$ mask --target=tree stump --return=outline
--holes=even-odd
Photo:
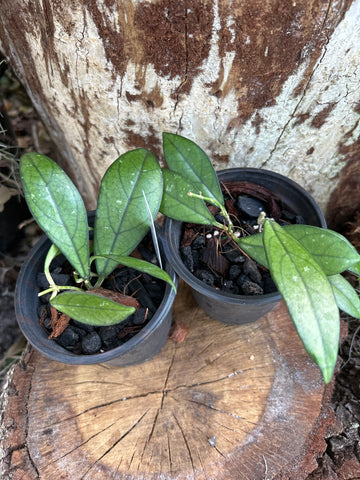
[[[188,288],[182,285],[174,306],[174,320],[186,324],[189,330],[185,340],[178,344],[169,338],[162,352],[145,364],[124,368],[110,367],[106,365],[86,366],[70,366],[48,360],[30,348],[9,376],[2,402],[3,409],[0,474],[3,479],[140,480],[226,480],[303,479],[316,467],[315,456],[325,450],[324,435],[335,418],[329,405],[330,387],[324,387],[319,370],[309,359],[295,331],[283,302],[256,323],[234,327],[213,320],[197,307]]]

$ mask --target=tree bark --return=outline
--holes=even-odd
[[[326,448],[324,437],[334,422],[334,414],[329,405],[332,386],[324,388],[319,369],[308,359],[283,303],[257,323],[235,327],[216,322],[197,307],[188,288],[183,286],[174,306],[174,320],[184,323],[189,330],[184,342],[176,343],[169,338],[161,353],[145,364],[124,368],[103,366],[70,366],[50,361],[33,351],[28,351],[9,377],[2,403],[3,412],[0,451],[0,474],[7,479],[42,479],[101,480],[105,478],[128,480],[238,480],[303,479],[318,466],[314,458]]]
[[[94,207],[99,180],[109,164],[128,149],[145,146],[161,154],[161,131],[177,132],[199,143],[218,167],[245,166],[267,168],[289,176],[308,189],[325,209],[333,191],[336,193],[328,215],[343,219],[360,205],[360,167],[356,165],[360,146],[359,137],[358,62],[360,51],[360,0],[295,0],[291,2],[274,2],[270,0],[255,0],[251,2],[217,0],[183,1],[88,0],[53,2],[46,0],[3,0],[0,5],[0,45],[27,91],[57,145],[63,164],[81,190],[89,208]],[[351,203],[342,194],[343,188],[351,183]]]

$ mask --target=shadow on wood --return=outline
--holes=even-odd
[[[176,343],[169,339],[161,353],[146,364],[125,368],[116,368],[103,365],[74,367],[50,361],[29,348],[10,376],[3,397],[3,413],[0,467],[1,478],[95,480],[109,479],[118,480],[235,480],[303,479],[316,467],[315,456],[326,448],[323,438],[328,425],[335,420],[329,405],[330,387],[324,388],[319,369],[307,357],[283,303],[256,323],[235,327],[215,322],[196,306],[188,288],[182,285],[174,307],[174,318],[190,327],[185,342]]]

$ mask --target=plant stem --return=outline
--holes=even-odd
[[[229,233],[233,231],[233,224],[227,211],[224,205],[219,202],[215,199],[214,198],[206,197],[200,194],[196,194],[192,192],[188,192],[189,197],[195,197],[203,200],[206,202],[218,207],[220,210],[221,214],[226,220],[227,224],[225,227],[226,229]],[[219,222],[214,221],[214,226],[221,227],[219,228],[224,228],[224,225],[219,223]]]
[[[49,288],[38,293],[38,295],[39,297],[48,293],[53,293],[52,298],[61,290],[70,290],[83,291],[82,289],[77,287],[71,286],[58,286],[54,284]]]

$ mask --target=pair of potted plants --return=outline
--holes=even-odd
[[[215,318],[230,323],[243,323],[255,320],[269,311],[283,296],[292,319],[308,353],[319,366],[326,382],[331,380],[337,356],[339,336],[339,308],[355,316],[360,316],[360,302],[352,286],[339,274],[346,269],[360,275],[360,256],[344,237],[327,229],[323,215],[311,197],[295,183],[273,172],[251,169],[233,169],[216,174],[208,157],[196,144],[181,136],[163,133],[164,156],[168,169],[161,169],[154,155],[143,149],[134,150],[123,155],[111,165],[102,180],[95,217],[93,247],[89,240],[87,214],[79,194],[64,172],[51,160],[36,154],[27,154],[21,159],[20,168],[25,195],[32,214],[50,240],[41,240],[48,250],[36,264],[22,269],[17,290],[16,311],[21,328],[31,343],[39,348],[39,338],[47,356],[71,363],[93,363],[109,361],[120,366],[144,361],[152,355],[149,351],[155,345],[154,354],[161,349],[170,327],[171,305],[175,295],[176,271],[192,287],[198,303]],[[134,307],[121,305],[98,290],[116,271],[118,264],[149,274],[167,283],[163,301],[153,317],[140,332],[127,342],[107,352],[87,356],[66,352],[69,357],[64,360],[62,347],[49,340],[39,323],[36,298],[39,290],[28,277],[33,269],[39,271],[44,260],[48,286],[45,290],[53,310],[81,323],[104,328],[110,323],[116,325],[134,315]],[[236,253],[247,266],[248,275],[240,274],[247,287],[255,288],[250,276],[259,277],[258,264],[261,272],[269,271],[278,291],[254,296],[244,295],[244,285],[240,289],[221,278],[227,289],[220,291],[218,286],[207,285],[201,275],[190,271],[194,257],[186,267],[180,252],[182,244],[198,244],[195,262],[205,264],[207,258],[218,277],[220,263],[223,274],[237,270],[224,259],[223,250],[230,256]],[[150,229],[155,248],[157,244],[156,226],[152,222],[159,210],[166,217],[160,239],[167,273],[160,268],[129,256]],[[57,285],[52,277],[50,266],[53,259],[60,251],[76,271],[71,285]],[[249,219],[247,205],[241,207],[246,218],[239,222],[234,204],[255,196],[256,218]],[[289,214],[288,209],[293,217],[302,215],[306,224],[280,226],[273,218]],[[22,306],[26,296],[32,297],[32,310],[29,314]],[[166,328],[158,319],[165,304]],[[191,239],[184,237],[184,225],[189,227]],[[156,328],[163,333],[162,341],[153,334]],[[143,346],[143,337],[150,338],[150,347]],[[31,286],[31,294],[26,294],[24,283]],[[276,202],[285,205],[285,211],[278,210]],[[56,355],[51,355],[49,344],[57,349]],[[209,236],[210,252],[203,247]],[[134,342],[136,354],[132,354]]]

